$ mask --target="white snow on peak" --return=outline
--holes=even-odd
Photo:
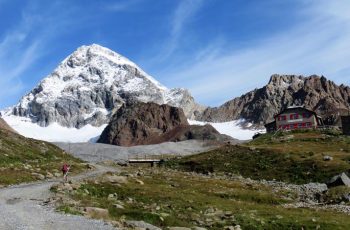
[[[144,76],[158,87],[162,89],[167,90],[167,88],[161,84],[151,76],[149,75],[145,72],[137,65],[136,64],[120,54],[100,45],[96,44],[91,44],[93,45],[84,45],[80,47],[71,55],[66,58],[62,63],[64,64],[68,61],[71,56],[74,56],[79,59],[83,59],[90,55],[98,57],[102,59],[103,60],[97,60],[95,64],[101,64],[100,61],[104,61],[107,60],[114,64],[120,65],[121,66],[126,65],[131,66],[135,68]]]

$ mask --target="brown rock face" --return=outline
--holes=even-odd
[[[124,104],[113,116],[109,124],[100,136],[98,142],[123,146],[130,146],[152,144],[156,144],[168,141],[179,141],[191,139],[217,139],[222,137],[213,127],[202,127],[190,126],[182,109],[166,105],[160,105],[153,103],[148,103],[134,102],[132,103]]]
[[[1,129],[9,131],[16,133],[17,133],[14,129],[7,124],[6,121],[1,118],[0,119],[0,129]]]
[[[327,124],[337,124],[339,115],[347,112],[350,106],[350,87],[342,85],[338,86],[333,82],[326,79],[325,77],[314,75],[307,77],[292,75],[276,75],[271,76],[269,83],[260,89],[256,89],[230,101],[227,102],[221,106],[214,108],[207,108],[197,119],[206,121],[223,122],[242,118],[257,125],[273,120],[273,116],[286,107],[293,105],[302,105],[309,109],[313,110],[323,117]]]

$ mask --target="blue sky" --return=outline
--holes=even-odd
[[[184,87],[189,89],[197,101],[203,104],[215,106],[255,88],[265,85],[273,73],[286,74],[323,75],[339,84],[350,84],[350,1],[346,0],[229,0],[90,0],[58,1],[34,0],[30,1],[16,0],[0,0],[0,109],[14,104],[48,74],[67,56],[82,45],[96,43],[109,48],[125,56],[139,65],[148,73],[168,87]]]

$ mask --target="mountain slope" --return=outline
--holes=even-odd
[[[328,124],[334,124],[338,122],[339,115],[347,112],[350,105],[350,89],[348,86],[338,85],[322,76],[313,75],[308,77],[293,75],[276,75],[271,76],[269,83],[264,87],[251,91],[220,106],[215,108],[207,108],[203,113],[196,117],[198,120],[218,122],[222,122],[234,120],[243,119],[256,125],[261,125],[269,121],[273,120],[273,116],[278,113],[281,109],[291,105],[303,105],[308,108],[317,112],[325,119]]]
[[[124,102],[131,101],[154,102],[160,104],[167,104],[182,107],[189,118],[198,110],[204,109],[195,103],[193,98],[187,90],[183,89],[168,89],[162,85],[146,73],[134,63],[122,56],[108,49],[98,45],[94,44],[89,46],[83,46],[77,49],[73,54],[69,56],[48,76],[39,83],[39,85],[21,99],[19,103],[5,112],[5,121],[7,116],[12,116],[29,118],[33,122],[43,127],[56,123],[61,126],[71,128],[81,128],[87,125],[96,126],[101,126],[108,123],[110,117]]]
[[[59,174],[56,176],[61,176],[60,169],[63,163],[67,162],[72,165],[73,172],[76,173],[81,172],[85,167],[80,163],[83,162],[66,153],[55,145],[45,142],[32,139],[26,138],[5,128],[0,127],[0,187],[6,185],[32,181],[45,178],[52,178],[54,174]]]

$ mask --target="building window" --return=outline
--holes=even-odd
[[[299,114],[290,114],[290,120],[300,119],[299,118]]]
[[[303,114],[303,118],[309,118],[310,116],[310,114],[308,113],[303,113],[302,116]]]
[[[278,121],[285,121],[286,119],[286,115],[280,115],[282,116],[278,116]]]

